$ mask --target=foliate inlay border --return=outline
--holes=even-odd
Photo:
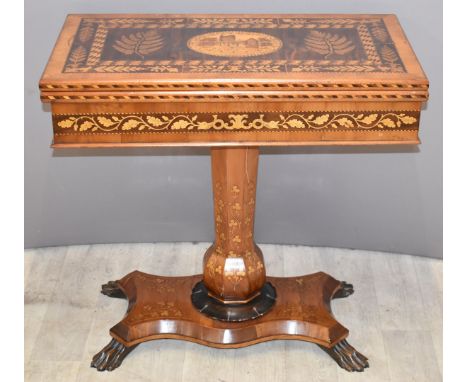
[[[304,131],[323,130],[330,131],[345,130],[413,130],[418,129],[419,121],[419,111],[384,111],[348,112],[326,111],[328,112],[289,112],[241,113],[190,113],[184,114],[172,113],[89,114],[53,114],[53,121],[55,134],[98,133],[142,133],[187,132],[191,133],[200,132],[223,132],[230,131],[237,132],[260,131]]]
[[[139,18],[117,19],[86,18],[82,19],[63,70],[66,73],[190,73],[241,73],[256,72],[260,73],[277,72],[405,72],[406,70],[385,24],[381,18],[280,18],[224,18]],[[236,29],[247,31],[251,29],[259,30],[278,29],[305,29],[316,34],[301,44],[308,46],[317,44],[315,51],[321,51],[321,47],[330,46],[329,54],[324,53],[322,59],[314,60],[289,60],[273,59],[253,60],[211,59],[196,60],[192,59],[162,60],[146,59],[133,44],[147,43],[145,34],[169,28],[174,29],[197,29],[215,32],[219,29],[231,30]],[[343,58],[339,49],[333,49],[334,42],[339,47],[342,40],[336,32],[340,29],[355,29],[359,35],[360,43],[366,54],[367,59],[352,60]],[[108,31],[113,29],[123,29],[134,30],[124,37],[124,44],[129,48],[124,50],[129,57],[125,59],[100,59],[105,48]],[[330,53],[337,53],[334,58],[328,59]],[[352,45],[346,45],[347,49],[351,49]]]

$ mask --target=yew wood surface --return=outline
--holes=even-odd
[[[375,83],[417,85],[418,88],[424,88],[429,83],[395,15],[343,14],[160,14],[76,14],[68,16],[43,75],[40,86],[44,91],[55,86],[61,87],[65,85],[72,86],[88,85],[92,86],[113,84],[126,86],[127,85],[176,84],[180,85],[203,82],[205,85],[255,83],[261,80],[263,84],[290,83],[329,84],[338,83],[350,85],[370,82]],[[349,19],[361,21],[382,19],[393,42],[396,47],[406,69],[405,73],[358,73],[350,71],[337,73],[333,72],[287,73],[282,72],[268,73],[215,73],[211,72],[207,73],[62,73],[69,52],[71,43],[83,18],[116,19],[126,19],[133,20],[153,18],[172,19],[182,18],[187,20],[204,18],[211,19],[220,18],[228,20],[237,19],[252,20],[265,18],[272,19],[311,19]],[[213,31],[222,30],[218,25]],[[212,31],[208,27],[207,32]]]
[[[119,15],[84,14],[68,16],[40,82],[42,101],[52,103],[54,147],[228,146],[419,144],[419,113],[428,96],[428,81],[395,15],[305,14],[239,14],[147,15],[131,14]],[[242,35],[250,31],[259,34],[259,39],[242,40]],[[266,44],[266,53],[260,55],[262,46],[246,47],[252,41],[257,44]],[[220,42],[231,38],[240,42]],[[193,38],[200,42],[194,47]],[[233,49],[230,43],[240,44]]]
[[[257,146],[330,145],[415,144],[419,143],[419,115],[422,102],[394,101],[396,102],[360,100],[355,102],[348,101],[334,102],[319,101],[309,102],[302,101],[240,102],[199,101],[195,102],[78,102],[59,102],[51,104],[54,123],[54,140],[53,147],[109,147],[132,146]],[[65,129],[58,126],[58,122],[68,119],[70,115],[76,117],[82,116],[93,117],[105,116],[109,119],[113,116],[127,115],[145,118],[147,114],[157,116],[166,115],[171,117],[197,115],[199,121],[204,118],[210,121],[215,118],[222,118],[226,124],[232,126],[232,115],[246,115],[244,119],[252,121],[262,116],[267,120],[271,119],[281,122],[281,116],[297,119],[297,115],[304,117],[311,116],[337,115],[337,118],[364,115],[377,115],[381,118],[389,113],[395,115],[404,114],[414,119],[411,125],[400,127],[376,127],[369,129],[345,128],[347,127],[320,129],[287,127],[275,129],[256,129],[230,128],[203,130],[174,129],[156,132],[137,128],[126,131],[77,131],[72,128]]]
[[[204,274],[203,281],[212,296],[226,302],[244,302],[259,294],[260,289],[264,286],[266,274],[263,255],[259,247],[254,244],[254,223],[256,196],[256,189],[259,149],[255,148],[211,148],[212,176],[214,211],[215,240],[204,256]]]
[[[278,297],[274,306],[266,315],[257,319],[238,323],[227,323],[211,319],[196,310],[187,298],[196,282],[200,281],[201,275],[182,277],[166,277],[150,275],[135,271],[126,276],[117,283],[129,300],[129,309],[124,319],[111,329],[111,335],[126,346],[132,346],[148,340],[167,338],[182,339],[214,347],[227,348],[236,348],[274,339],[299,339],[330,347],[348,335],[348,330],[336,321],[330,311],[330,301],[340,286],[340,282],[322,272],[304,276],[283,278],[275,277],[266,277],[277,290]]]

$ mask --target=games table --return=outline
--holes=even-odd
[[[124,318],[110,330],[111,340],[93,359],[91,365],[101,371],[118,368],[129,352],[142,342],[165,338],[180,339],[220,348],[236,348],[276,339],[295,339],[317,343],[342,367],[349,371],[363,371],[369,361],[347,342],[348,330],[334,318],[330,307],[331,299],[346,297],[353,293],[353,286],[322,272],[296,277],[267,277],[261,249],[255,244],[253,235],[259,146],[366,145],[417,144],[421,108],[428,96],[428,82],[395,16],[391,15],[175,15],[91,14],[68,16],[40,82],[41,99],[52,104],[53,148],[126,147],[201,146],[211,149],[215,241],[204,255],[203,274],[183,277],[156,276],[135,271],[118,280],[102,285],[102,293],[111,297],[128,298],[129,306]]]

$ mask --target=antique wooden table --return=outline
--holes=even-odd
[[[317,343],[347,371],[363,371],[369,362],[347,342],[348,330],[335,320],[330,307],[331,299],[352,295],[353,286],[322,273],[287,278],[267,277],[261,249],[254,242],[253,233],[259,146],[418,144],[420,110],[428,95],[428,82],[395,16],[391,15],[72,15],[67,18],[40,83],[42,101],[51,103],[54,136],[52,148],[81,147],[211,146],[215,233],[215,242],[205,253],[203,274],[184,277],[162,277],[135,271],[118,280],[103,285],[101,292],[109,296],[127,298],[130,304],[125,317],[110,330],[111,342],[94,357],[91,365],[99,370],[114,370],[140,342],[164,338],[182,339],[220,348],[235,348],[275,339],[297,339]]]

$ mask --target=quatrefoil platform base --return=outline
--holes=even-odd
[[[280,278],[276,277],[267,277],[267,282],[276,290],[276,298],[271,308],[263,315],[256,318],[240,322],[230,322],[215,320],[202,313],[192,304],[191,295],[194,288],[202,279],[202,275],[182,277],[165,277],[146,274],[135,270],[120,280],[107,283],[102,288],[102,293],[112,297],[127,298],[129,303],[127,312],[123,320],[110,329],[111,342],[93,357],[91,365],[101,371],[110,371],[118,367],[129,353],[139,344],[146,341],[161,339],[178,339],[218,348],[239,348],[270,340],[281,339],[301,340],[316,343],[336,361],[341,367],[349,371],[362,371],[369,366],[367,358],[355,350],[346,340],[349,333],[333,316],[330,305],[332,299],[346,297],[353,293],[352,285],[337,280],[323,272],[297,277]]]

